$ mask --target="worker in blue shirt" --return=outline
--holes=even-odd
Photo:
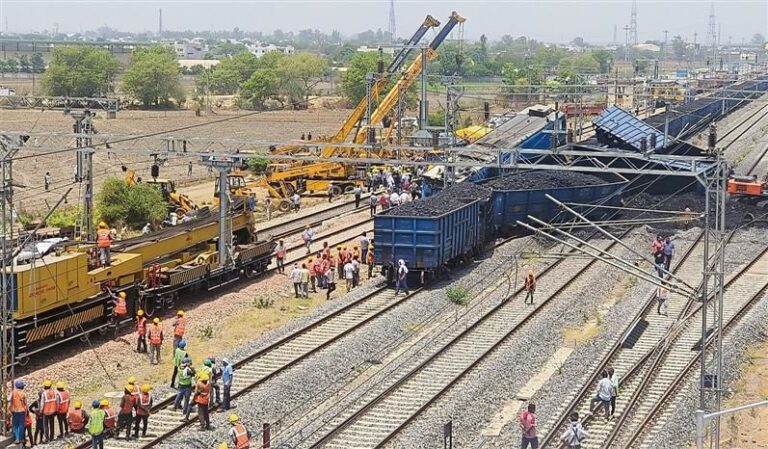
[[[224,390],[222,407],[225,411],[233,408],[230,403],[230,396],[234,370],[229,360],[225,358],[222,361],[223,366],[222,373],[222,381]]]

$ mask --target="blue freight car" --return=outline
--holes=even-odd
[[[459,200],[465,204],[453,210],[438,216],[393,216],[384,212],[374,217],[375,259],[383,264],[383,272],[391,279],[398,260],[404,259],[411,273],[420,276],[422,283],[439,273],[447,266],[459,261],[468,261],[481,250],[484,244],[484,214],[486,213],[481,201],[475,199]]]
[[[563,202],[594,204],[601,203],[610,206],[619,206],[621,201],[621,195],[617,193],[628,181],[624,177],[617,181],[585,186],[535,189],[517,190],[498,190],[492,189],[491,208],[493,215],[492,221],[496,230],[505,233],[509,232],[517,226],[517,221],[527,221],[527,216],[531,215],[543,221],[550,221],[556,218],[561,212],[556,204],[546,198],[547,194]],[[562,214],[562,219],[569,219],[574,218],[568,214]]]

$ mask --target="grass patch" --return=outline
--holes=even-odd
[[[466,305],[470,302],[469,293],[468,289],[462,286],[457,286],[453,287],[448,287],[446,290],[446,295],[449,300],[454,303],[462,306]]]

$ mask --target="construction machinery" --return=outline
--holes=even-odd
[[[289,163],[268,165],[266,174],[253,185],[266,189],[270,196],[280,200],[278,208],[285,211],[289,210],[291,205],[288,199],[294,192],[303,193],[323,192],[335,195],[350,191],[357,186],[364,186],[365,168],[354,165],[334,162],[318,163],[293,162]],[[356,126],[360,128],[352,141],[357,144],[364,143],[370,129],[384,120],[396,104],[400,94],[413,84],[422,69],[422,58],[417,57],[381,101],[364,126],[359,126],[368,107],[367,100],[361,101],[339,131],[330,141],[337,144],[320,149],[317,154],[323,158],[365,156],[376,156],[358,147],[345,147],[341,145]],[[408,43],[398,54],[387,69],[386,74],[373,81],[372,86],[378,92],[388,80],[389,75],[396,73],[428,29],[440,24],[429,15]],[[426,56],[428,61],[438,56],[437,49],[457,24],[462,24],[466,20],[454,11],[449,20],[427,47]]]
[[[198,209],[198,206],[186,195],[176,191],[174,182],[168,179],[155,177],[149,180],[142,180],[142,178],[136,176],[135,170],[129,169],[125,166],[122,166],[122,169],[125,174],[124,180],[129,185],[134,185],[142,182],[149,185],[156,187],[162,195],[163,199],[167,204],[169,213],[174,213],[180,218],[190,212]],[[159,171],[156,173],[153,165],[153,174],[159,174]]]
[[[768,179],[759,180],[756,175],[748,176],[731,175],[728,180],[727,185],[727,191],[731,199],[751,204],[763,206],[768,205]]]

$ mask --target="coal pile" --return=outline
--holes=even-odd
[[[460,197],[448,194],[444,191],[422,200],[413,201],[390,209],[383,213],[384,215],[406,217],[436,217],[451,212],[464,206],[472,201],[472,198]]]
[[[636,195],[628,201],[627,206],[635,208],[680,211],[705,212],[705,197],[697,193],[686,193],[672,196],[666,195],[651,195],[643,193]],[[738,201],[732,200],[726,204],[726,229],[732,229],[742,226],[764,228],[768,223],[768,209],[759,206]],[[705,222],[701,219],[686,223],[673,223],[654,225],[661,229],[682,229],[692,226],[703,226]],[[636,218],[640,219],[653,217],[654,213],[644,212],[625,213],[623,218]],[[752,217],[756,218],[757,222],[752,222]]]
[[[597,185],[606,183],[606,181],[598,177],[582,173],[569,171],[559,171],[551,170],[547,171],[523,172],[491,179],[483,185],[494,190],[527,190]]]
[[[486,201],[490,199],[492,192],[490,189],[471,182],[464,182],[448,187],[439,193],[442,195],[444,194],[459,198]]]

